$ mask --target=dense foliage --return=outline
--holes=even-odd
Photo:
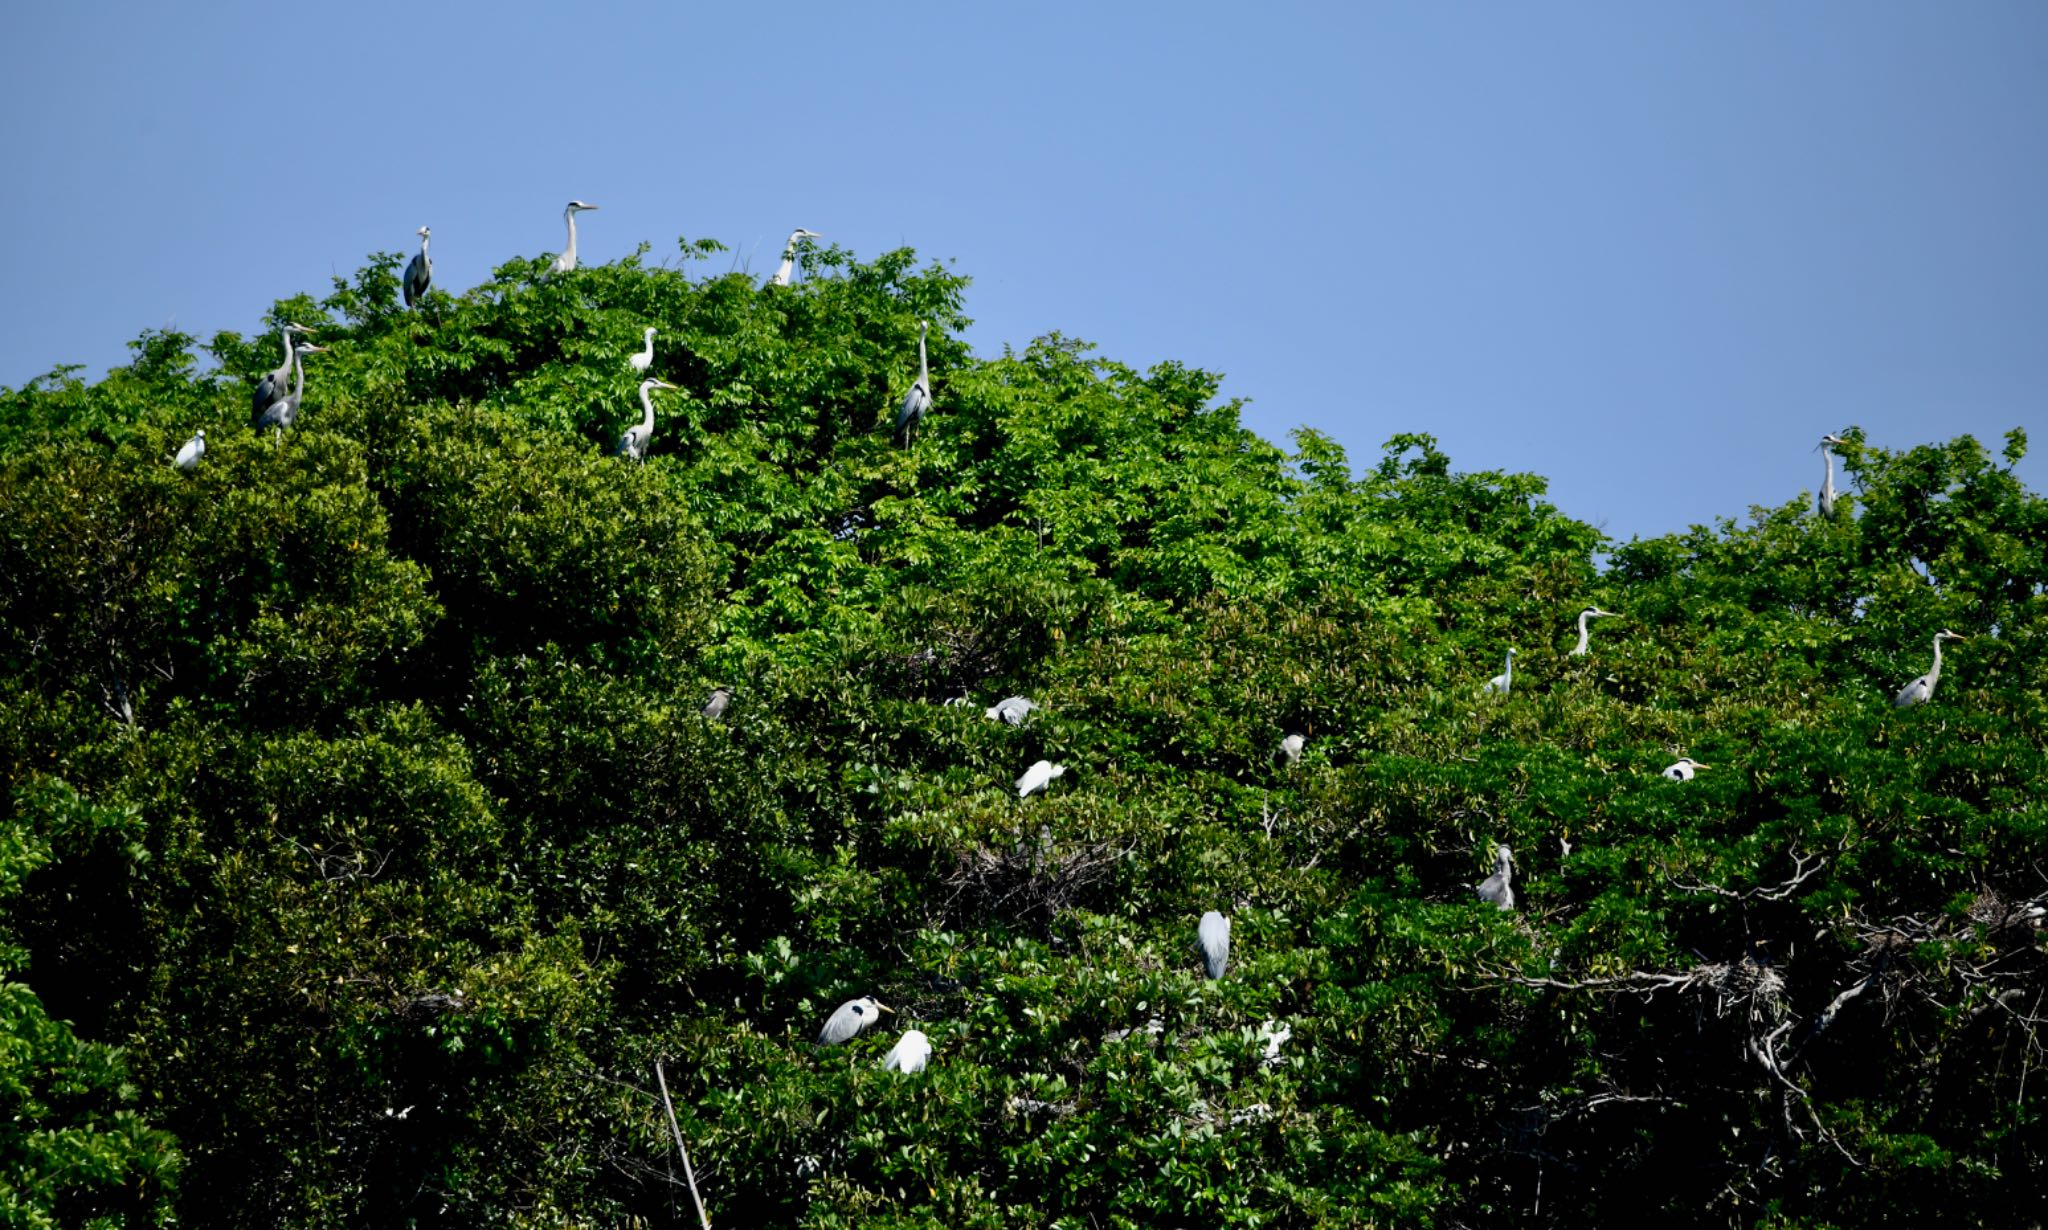
[[[395,255],[270,315],[319,329],[298,425],[281,438],[248,429],[248,380],[278,362],[277,335],[190,337],[147,333],[131,365],[89,385],[66,370],[0,395],[0,762],[10,804],[0,847],[0,1053],[0,1212],[22,1225],[693,1224],[653,1071],[659,1060],[715,1221],[812,1226],[1454,1226],[1502,1216],[1516,1224],[1992,1225],[2047,1172],[2042,1059],[2048,505],[1975,440],[1892,452],[1849,431],[1843,512],[1824,521],[1801,500],[1685,534],[1616,546],[1544,502],[1539,478],[1456,471],[1428,435],[1398,435],[1363,469],[1313,431],[1284,451],[1246,432],[1210,374],[1171,363],[1140,373],[1059,335],[986,359],[958,344],[964,280],[912,257],[805,250],[807,279],[787,289],[689,271],[716,244],[684,242],[681,267],[504,265],[487,285],[399,309]],[[639,411],[627,358],[656,325],[656,435],[644,467],[609,455]],[[929,318],[935,408],[907,449],[889,438]],[[870,994],[896,1014],[843,1048],[812,1045],[828,1012]],[[1931,704],[1892,708],[1944,627],[1961,633]],[[1500,842],[1516,850],[1518,911],[1494,912],[1473,895]],[[1205,909],[1233,918],[1230,971],[1207,982],[1193,940]],[[933,1039],[930,1069],[907,1077],[877,1063],[904,1026]],[[1574,658],[1572,618],[1593,603],[1618,612]],[[1021,802],[1012,781],[1041,756],[1068,771]],[[1042,706],[1016,729],[981,711],[1016,692]],[[190,475],[167,459],[200,426],[209,451]],[[1481,694],[1509,646],[1520,650],[1509,695]],[[1681,753],[1710,765],[1688,783],[1659,775]],[[734,692],[723,721],[698,715],[715,685]],[[1275,763],[1289,730],[1308,735],[1300,764]]]

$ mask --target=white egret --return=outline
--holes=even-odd
[[[1198,942],[1203,955],[1207,979],[1217,980],[1223,977],[1228,965],[1231,921],[1218,911],[1210,910],[1203,915],[1198,926]]]
[[[644,329],[644,346],[642,351],[630,356],[629,364],[637,372],[645,373],[652,365],[654,353],[654,340],[657,330],[651,326]]]
[[[926,345],[927,321],[920,320],[919,352],[920,356],[920,374],[907,393],[897,418],[894,431],[908,445],[911,433],[932,406]]]
[[[818,1040],[819,1045],[835,1045],[849,1041],[877,1020],[879,1013],[893,1011],[872,997],[863,997],[843,1003],[831,1016],[821,1031]]]
[[[1061,777],[1066,771],[1064,765],[1057,765],[1042,759],[1030,766],[1017,782],[1019,797],[1023,798],[1046,787],[1051,780]]]
[[[1515,905],[1515,897],[1511,885],[1513,864],[1511,850],[1504,845],[1496,846],[1496,872],[1476,887],[1477,895],[1483,901],[1493,905],[1500,911],[1512,911]]]
[[[1819,514],[1824,518],[1833,519],[1836,509],[1836,491],[1833,467],[1833,455],[1829,447],[1847,444],[1846,440],[1830,434],[1822,437],[1818,448],[1824,455],[1824,480],[1817,501]]]
[[[288,322],[280,328],[280,338],[284,353],[284,360],[280,367],[267,373],[259,379],[253,391],[252,404],[252,423],[264,413],[272,403],[281,399],[292,376],[294,361],[292,334],[311,334],[314,330]]]
[[[786,286],[790,284],[798,245],[801,240],[821,238],[819,234],[799,227],[790,234],[780,265],[766,285],[771,286]]]
[[[428,250],[431,228],[423,226],[415,232],[421,241],[419,253],[408,262],[403,275],[402,286],[405,305],[410,309],[425,294],[431,283],[432,265]]]
[[[1019,726],[1024,722],[1029,712],[1036,708],[1035,703],[1021,696],[1012,696],[1001,701],[996,705],[986,710],[986,716],[990,719],[1000,720],[1011,726]]]
[[[1947,640],[1963,640],[1968,638],[1944,629],[1934,635],[1933,642],[1933,662],[1929,672],[1912,681],[1899,692],[1895,699],[1895,707],[1910,707],[1927,703],[1931,698],[1941,675],[1942,665],[1942,641]]]
[[[276,427],[281,432],[292,427],[303,399],[304,370],[302,357],[314,353],[325,353],[327,348],[307,343],[299,343],[293,350],[293,387],[290,393],[267,406],[257,417],[252,426],[259,431],[267,427]]]
[[[882,1060],[884,1070],[897,1071],[909,1074],[920,1072],[925,1068],[932,1052],[932,1045],[922,1030],[908,1029]]]
[[[189,474],[195,470],[206,449],[204,428],[200,428],[180,449],[173,462],[175,469]]]
[[[654,411],[651,399],[651,391],[656,388],[673,390],[678,387],[650,377],[640,384],[640,397],[644,410],[643,421],[628,428],[620,440],[616,450],[617,454],[637,463],[643,463],[648,450],[654,425]]]
[[[572,271],[577,268],[577,236],[575,216],[579,212],[599,209],[594,205],[573,199],[565,208],[564,217],[567,229],[567,240],[566,247],[553,262],[552,270],[557,273]]]
[[[1693,780],[1697,770],[1712,767],[1687,757],[1683,757],[1662,771],[1662,776],[1667,779],[1681,782]]]
[[[1604,617],[1617,617],[1617,613],[1605,611],[1596,607],[1588,607],[1580,613],[1577,620],[1578,640],[1569,656],[1586,656],[1589,651],[1589,620]]]
[[[1296,731],[1285,736],[1280,745],[1280,754],[1289,767],[1299,763],[1305,744],[1305,737]]]
[[[1517,651],[1511,647],[1506,653],[1506,664],[1503,672],[1489,680],[1485,690],[1489,693],[1505,695],[1511,691],[1513,662]]]

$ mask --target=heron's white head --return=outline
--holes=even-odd
[[[1517,655],[1517,649],[1511,647],[1506,650],[1506,656],[1511,659]]]
[[[430,227],[422,226],[416,230],[416,235],[424,239],[429,238],[431,233]]]
[[[679,387],[652,377],[643,381],[641,387],[643,392],[656,388],[674,390]]]
[[[1496,845],[1496,866],[1503,871],[1512,865],[1513,857],[1511,849],[1505,845]]]
[[[1048,779],[1056,779],[1062,777],[1066,771],[1066,766],[1059,764],[1055,764],[1050,767],[1048,775]]]
[[[295,348],[295,353],[301,356],[317,353],[328,353],[329,348],[301,341]]]
[[[801,240],[807,238],[812,239],[821,238],[821,234],[802,228],[798,228],[791,233],[788,242],[792,246]]]
[[[292,322],[285,322],[282,327],[284,331],[294,333],[310,335],[316,333],[315,329]]]
[[[1605,611],[1597,607],[1590,607],[1582,611],[1582,617],[1587,618],[1618,617],[1619,613]]]
[[[650,326],[644,329],[644,340],[651,340],[656,334],[658,328]]]
[[[1816,447],[1839,446],[1845,445],[1849,442],[1838,436],[1832,434],[1828,434],[1821,437],[1820,444]]]
[[[1958,641],[1962,640],[1969,639],[1966,635],[1955,633],[1949,630],[1942,630],[1936,634],[1937,639]]]
[[[203,440],[205,436],[205,432],[204,428],[201,428],[196,431],[195,436],[196,439]]]
[[[584,211],[598,210],[598,206],[578,200],[571,200],[565,208],[565,214],[571,214]]]

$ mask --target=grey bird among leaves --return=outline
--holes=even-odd
[[[877,1020],[881,1012],[893,1011],[870,996],[848,1001],[835,1010],[824,1026],[818,1038],[818,1045],[837,1045],[851,1040]]]
[[[1512,887],[1512,851],[1504,845],[1496,846],[1496,872],[1477,886],[1476,893],[1481,900],[1493,905],[1500,911],[1512,911],[1515,907],[1515,897]]]

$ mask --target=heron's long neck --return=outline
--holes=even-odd
[[[1512,676],[1513,655],[1509,654],[1505,659],[1504,677],[1511,682]]]
[[[1930,687],[1938,680],[1942,667],[1942,640],[1941,636],[1935,636],[1933,643],[1933,662],[1927,677]]]
[[[1823,445],[1823,452],[1825,468],[1823,491],[1831,495],[1835,489],[1832,464],[1832,453]]]
[[[294,372],[294,383],[292,396],[295,401],[302,399],[303,391],[303,362],[294,349],[292,357]]]
[[[429,237],[424,235],[421,238],[421,246],[420,253],[423,264],[428,260],[428,253]]]
[[[1505,856],[1497,856],[1496,874],[1500,876],[1504,884],[1510,881],[1512,872],[1511,860]]]
[[[281,330],[280,338],[283,345],[285,362],[284,366],[291,367],[295,361],[295,350],[291,340],[290,330]]]
[[[644,413],[640,428],[642,434],[651,434],[653,428],[655,415],[651,400],[651,389],[643,385],[640,395],[643,405]]]
[[[1589,613],[1582,612],[1578,620],[1578,641],[1573,653],[1581,656],[1589,651]]]
[[[925,336],[925,331],[921,328],[920,337],[920,373],[919,382],[924,385],[928,394],[930,388]]]
[[[562,257],[565,261],[573,264],[576,258],[577,250],[577,235],[575,221],[575,209],[565,210],[565,220],[567,228],[567,242]]]

